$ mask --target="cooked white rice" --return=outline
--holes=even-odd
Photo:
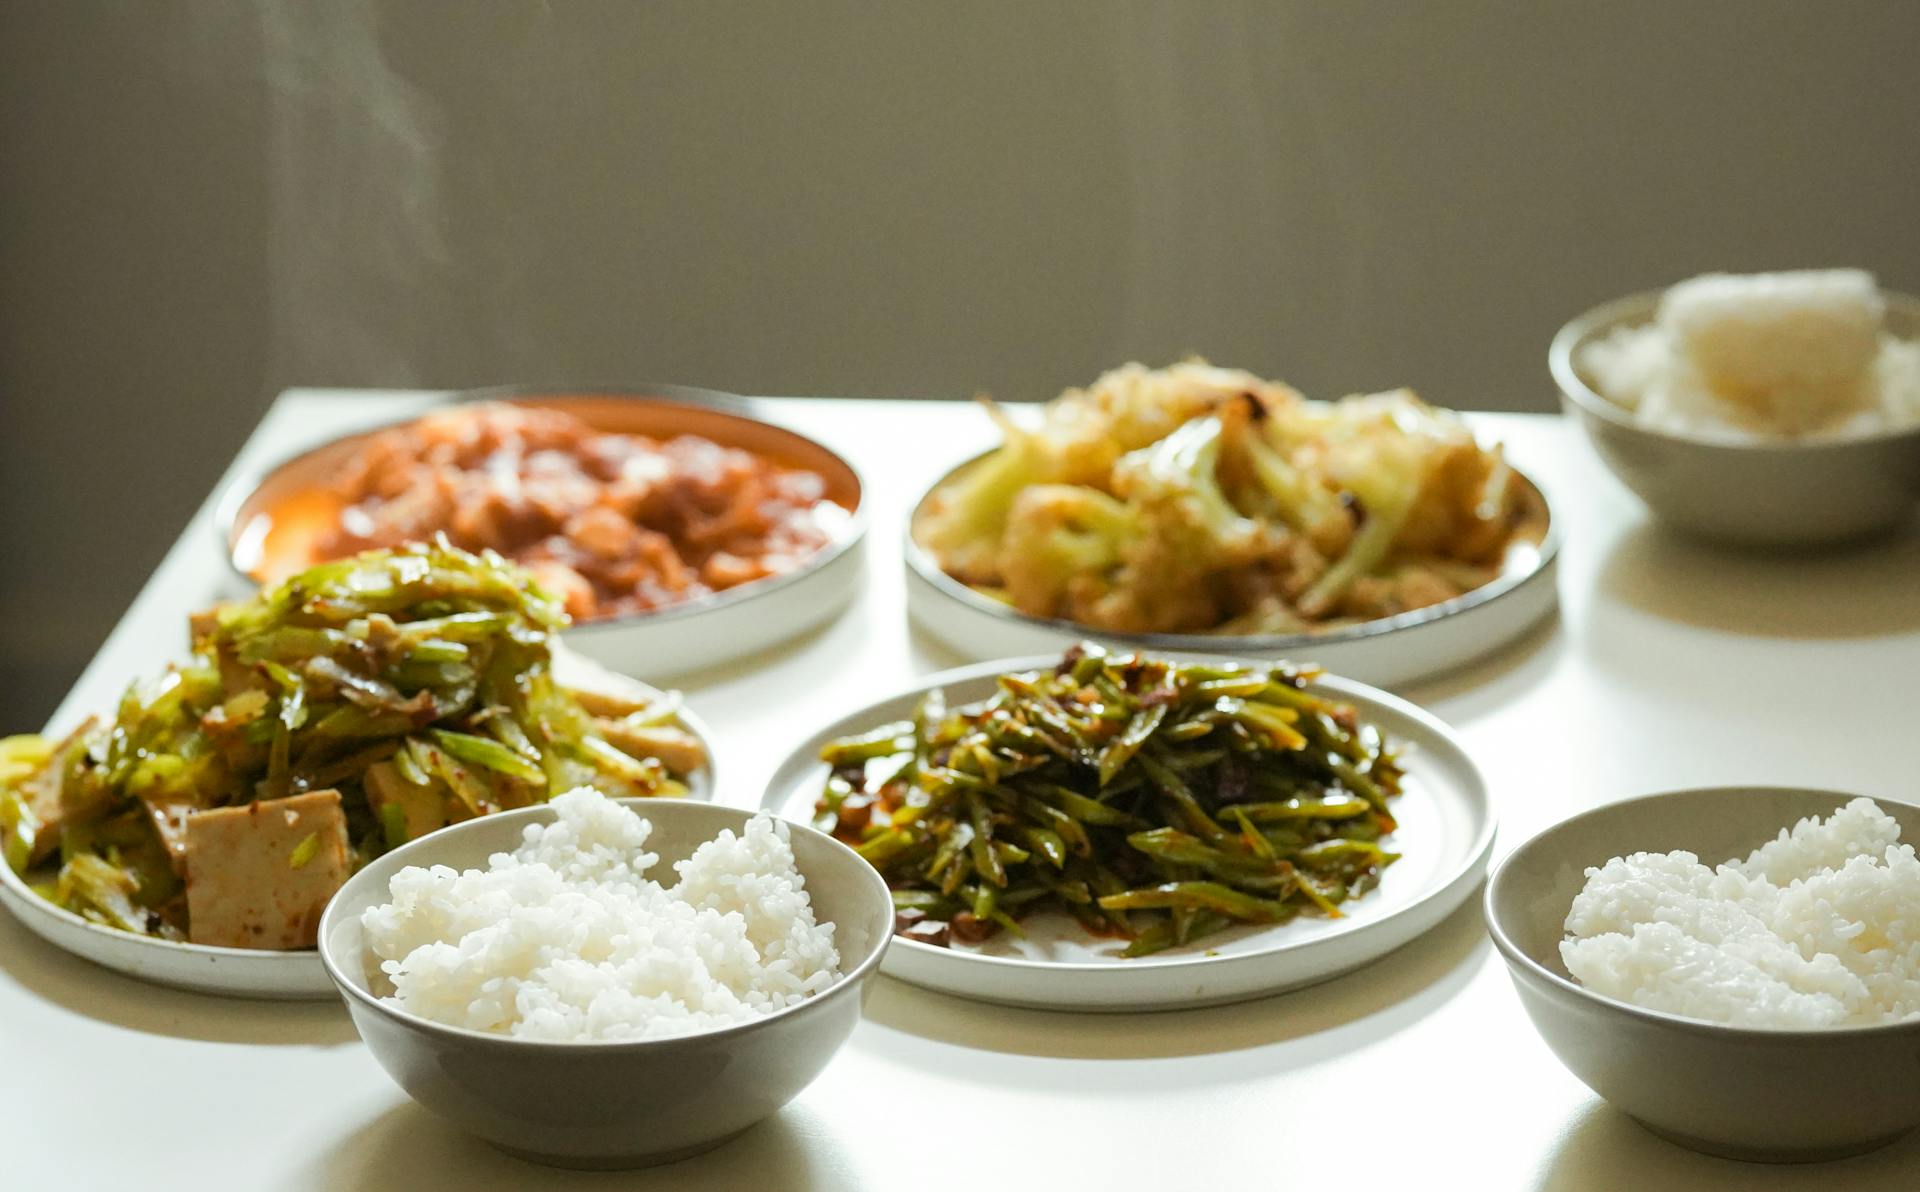
[[[1884,333],[1885,302],[1871,273],[1843,268],[1740,275],[1710,274],[1684,281],[1665,291],[1653,324],[1619,330],[1584,347],[1578,362],[1605,398],[1633,411],[1637,421],[1656,430],[1738,441],[1800,437],[1823,438],[1870,433],[1920,422],[1920,345]]]
[[[1637,853],[1587,870],[1587,884],[1572,903],[1560,952],[1569,974],[1596,992],[1651,1009],[1739,1026],[1797,1029],[1878,1024],[1920,1017],[1920,863],[1912,846],[1899,842],[1900,825],[1870,800],[1860,797],[1826,819],[1807,818],[1746,858],[1710,869],[1691,852]]]
[[[817,923],[783,823],[763,814],[751,819],[740,837],[727,830],[674,866],[680,881],[666,888],[646,875],[659,858],[643,849],[652,828],[646,819],[586,787],[552,799],[556,821],[528,827],[518,850],[491,856],[487,869],[458,872],[446,866],[404,868],[389,883],[390,903],[364,911],[362,923],[368,945],[395,986],[391,1001],[411,1013],[446,1024],[544,1041],[659,1039],[726,1026],[776,1011],[828,988],[839,974],[832,923]]]

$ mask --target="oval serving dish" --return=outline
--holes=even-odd
[[[197,992],[273,1000],[325,1000],[336,993],[315,951],[271,951],[192,944],[139,935],[98,924],[41,898],[7,865],[0,862],[0,901],[30,930],[65,951],[121,973],[158,984]],[[556,653],[555,674],[570,686],[660,697],[663,692],[631,678],[611,673],[574,653]],[[709,756],[707,764],[687,777],[692,799],[710,801],[716,788],[712,734],[698,718],[683,707],[678,711],[679,724],[701,741]]]
[[[1351,680],[1323,676],[1307,688],[1353,704],[1361,717],[1399,744],[1405,767],[1405,791],[1394,803],[1396,863],[1384,872],[1378,889],[1344,907],[1341,919],[1302,916],[1280,926],[1243,925],[1185,946],[1130,960],[1118,955],[1125,942],[1091,937],[1068,917],[1029,918],[1024,942],[997,937],[983,945],[944,947],[898,937],[886,955],[886,974],[937,991],[991,1002],[1048,1009],[1109,1012],[1188,1008],[1247,1000],[1324,981],[1378,959],[1435,926],[1470,896],[1486,869],[1497,825],[1483,777],[1446,724],[1408,701]],[[990,662],[929,676],[910,688],[837,720],[803,742],[775,772],[761,805],[790,819],[808,824],[830,768],[818,756],[826,742],[911,716],[924,693],[939,688],[955,706],[986,698],[1004,673],[1051,668],[1060,662],[1057,655]],[[1181,660],[1248,661],[1188,654]]]
[[[1109,632],[1063,619],[1026,614],[949,576],[915,536],[914,529],[931,495],[986,458],[983,454],[950,471],[927,490],[909,517],[904,546],[909,612],[915,622],[948,647],[971,659],[1004,658],[1060,650],[1087,639],[1121,648],[1156,654],[1207,654],[1266,660],[1311,658],[1331,671],[1361,682],[1389,687],[1410,682],[1464,664],[1520,636],[1556,607],[1555,579],[1561,531],[1540,488],[1516,470],[1525,505],[1525,528],[1510,545],[1499,577],[1453,599],[1393,616],[1306,634],[1239,636],[1216,634],[1126,634]]]
[[[491,401],[555,410],[572,415],[597,431],[665,439],[690,434],[751,453],[784,467],[814,472],[825,481],[825,498],[848,512],[844,523],[830,528],[833,538],[796,569],[646,612],[580,622],[563,633],[568,645],[615,670],[665,677],[727,662],[775,645],[825,622],[843,609],[859,589],[867,516],[862,478],[842,457],[811,439],[761,419],[747,399],[704,390],[656,385],[621,392],[523,388],[478,390],[452,395],[449,405]],[[215,513],[222,547],[234,569],[250,582],[272,580],[308,564],[313,542],[333,526],[345,504],[331,480],[372,437],[414,420],[408,419],[333,440],[229,486]]]

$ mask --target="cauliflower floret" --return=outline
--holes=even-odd
[[[1139,511],[1141,532],[1123,552],[1124,562],[1115,586],[1120,600],[1106,607],[1107,616],[1167,633],[1214,628],[1228,613],[1223,601],[1231,586],[1231,572],[1259,564],[1276,546],[1273,533],[1240,512],[1226,496],[1219,481],[1218,468],[1223,426],[1219,416],[1208,416],[1182,425],[1161,441],[1123,457],[1113,472],[1118,495]]]
[[[1017,498],[1030,486],[1051,484],[1101,486],[1122,451],[1111,436],[1106,415],[1094,405],[1062,401],[1050,403],[1039,431],[1023,428],[990,400],[984,403],[1005,436],[1002,446],[934,492],[916,522],[915,537],[938,557],[944,570],[970,584],[995,586],[1001,583],[1005,533]]]
[[[1001,544],[1009,514],[1017,498],[1028,485],[1043,482],[1047,453],[1040,439],[995,413],[1006,434],[1004,445],[935,490],[915,520],[914,536],[937,557],[945,571],[970,584],[991,586],[1000,582]]]
[[[1350,397],[1303,417],[1303,429],[1315,436],[1319,466],[1359,499],[1362,519],[1347,551],[1299,601],[1301,611],[1320,617],[1338,606],[1346,590],[1359,579],[1377,572],[1396,548],[1429,553],[1447,553],[1459,538],[1477,545],[1488,535],[1482,522],[1504,523],[1507,514],[1503,464],[1480,451],[1464,424],[1426,405],[1409,389],[1361,397]],[[1496,475],[1501,477],[1497,492],[1489,489]]]
[[[1282,384],[1267,381],[1247,372],[1216,367],[1191,359],[1157,371],[1134,362],[1109,371],[1084,390],[1068,390],[1050,409],[1049,430],[1055,417],[1064,420],[1097,420],[1121,452],[1135,451],[1163,439],[1184,424],[1249,394],[1269,409],[1283,409],[1304,401],[1296,391]]]
[[[995,408],[1006,435],[1004,446],[935,491],[915,521],[914,533],[947,573],[1037,616],[1063,617],[1118,632],[1202,632],[1245,625],[1288,632],[1343,611],[1346,595],[1358,580],[1378,579],[1375,604],[1412,607],[1444,597],[1457,577],[1447,566],[1485,563],[1511,538],[1513,497],[1499,453],[1481,452],[1467,428],[1403,391],[1328,403],[1308,401],[1287,386],[1191,360],[1160,371],[1131,363],[1049,403],[1036,430],[1022,429]],[[1395,558],[1400,554],[1427,555],[1428,571],[1394,571]]]
[[[1099,600],[1109,588],[1108,574],[1120,561],[1123,551],[1138,529],[1136,517],[1124,503],[1094,488],[1052,484],[1029,487],[1015,499],[1002,543],[1002,573],[1008,597],[1017,608],[1034,615],[1052,617],[1072,612],[1065,607],[1071,588],[1079,604]]]
[[[1223,431],[1221,470],[1222,480],[1247,501],[1249,507],[1263,510],[1306,538],[1320,555],[1339,556],[1349,544],[1355,528],[1353,515],[1339,491],[1309,469],[1299,466],[1289,457],[1284,430],[1290,414],[1305,408],[1303,401],[1277,408],[1262,402],[1243,400],[1222,405],[1220,413]]]

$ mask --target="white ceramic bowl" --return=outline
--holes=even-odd
[[[1580,424],[1603,462],[1664,524],[1697,537],[1746,546],[1807,547],[1858,539],[1910,524],[1920,504],[1920,425],[1868,435],[1801,441],[1737,443],[1685,436],[1639,425],[1630,411],[1601,396],[1579,364],[1584,347],[1621,329],[1651,323],[1662,295],[1656,291],[1629,296],[1593,309],[1568,323],[1553,339],[1548,358],[1566,413]],[[1903,339],[1920,338],[1920,298],[1887,293],[1887,330]]]
[[[899,939],[886,957],[888,975],[942,992],[999,1003],[1076,1011],[1123,1012],[1225,1004],[1314,984],[1369,963],[1420,936],[1466,900],[1481,880],[1497,828],[1484,779],[1448,726],[1408,701],[1349,680],[1324,677],[1310,690],[1354,704],[1362,720],[1376,726],[1400,746],[1406,787],[1392,807],[1399,825],[1390,840],[1403,857],[1384,871],[1379,888],[1345,905],[1340,920],[1304,915],[1278,927],[1241,927],[1147,957],[1122,958],[1120,941],[1092,939],[1064,915],[1050,925],[1030,918],[1025,942],[999,937],[977,948],[936,946],[910,939]],[[939,688],[954,707],[990,696],[999,674],[1050,668],[1060,660],[1055,656],[1002,660],[938,674],[823,728],[791,753],[770,782],[762,805],[790,819],[807,823],[828,774],[819,750],[830,740],[910,717],[925,693]]]
[[[663,438],[689,433],[824,477],[828,497],[850,514],[834,538],[798,568],[701,598],[651,611],[579,623],[565,631],[565,640],[578,651],[616,670],[662,678],[714,666],[761,651],[831,619],[853,599],[863,576],[867,516],[862,478],[841,456],[799,434],[760,419],[745,399],[709,391],[656,385],[621,394],[547,389],[488,389],[455,395],[449,402],[502,401],[568,412],[598,430]],[[298,568],[314,538],[329,528],[341,505],[331,491],[331,478],[386,426],[332,440],[258,474],[240,477],[223,493],[215,515],[224,553],[247,582],[271,580]]]
[[[1060,619],[1032,616],[983,594],[945,573],[912,531],[928,498],[957,474],[979,463],[982,456],[954,468],[927,491],[908,520],[904,549],[909,615],[927,632],[965,657],[983,660],[1061,651],[1076,642],[1090,639],[1120,648],[1157,654],[1180,653],[1225,655],[1251,659],[1312,661],[1357,681],[1391,688],[1458,667],[1517,638],[1551,612],[1557,604],[1556,576],[1561,530],[1542,492],[1526,476],[1514,473],[1541,532],[1537,541],[1520,539],[1511,546],[1499,577],[1449,601],[1389,617],[1317,633],[1251,636],[1208,634],[1118,634]]]
[[[64,950],[118,972],[158,984],[204,993],[275,1000],[323,1000],[335,993],[315,951],[267,951],[184,943],[137,935],[98,924],[40,898],[7,864],[0,863],[0,900],[28,929]],[[555,675],[572,686],[660,696],[656,689],[625,676],[616,675],[567,651],[556,652]],[[711,733],[696,715],[682,708],[678,722],[706,746],[709,764],[689,777],[688,784],[694,799],[712,799],[717,784]]]
[[[1727,1026],[1642,1008],[1591,991],[1569,976],[1559,954],[1566,916],[1589,868],[1637,851],[1690,851],[1709,864],[1745,855],[1803,817],[1829,815],[1853,796],[1828,791],[1740,787],[1681,791],[1614,803],[1566,820],[1520,845],[1496,867],[1485,894],[1489,930],[1532,1022],[1561,1061],[1599,1095],[1656,1133],[1683,1146],[1734,1159],[1795,1163],[1834,1158],[1880,1147],[1920,1125],[1920,1022],[1824,1030],[1771,1030]],[[1920,808],[1879,800],[1880,806],[1902,824],[1904,840],[1920,839]]]
[[[491,854],[513,848],[527,824],[553,816],[544,805],[464,822],[387,853],[356,874],[330,904],[320,926],[321,956],[373,1056],[404,1090],[428,1110],[497,1146],[535,1161],[575,1167],[630,1167],[671,1161],[720,1145],[777,1110],[813,1080],[851,1033],[889,942],[894,910],[884,881],[861,857],[829,836],[795,824],[789,838],[819,921],[833,923],[844,976],[827,991],[753,1022],[678,1038],[632,1042],[557,1043],[517,1039],[429,1022],[382,999],[386,979],[364,945],[359,915],[386,900],[391,876],[405,865],[483,866]],[[655,871],[671,874],[671,865],[726,828],[739,833],[751,812],[678,800],[626,800],[654,824],[646,848],[660,857]]]

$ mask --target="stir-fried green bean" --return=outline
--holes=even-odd
[[[567,690],[552,675],[554,633],[567,622],[560,605],[499,556],[467,554],[441,544],[365,554],[315,567],[250,598],[192,618],[193,661],[128,689],[111,719],[91,721],[62,743],[26,737],[0,739],[0,843],[6,862],[56,903],[114,927],[177,939],[186,932],[184,823],[192,814],[330,788],[339,791],[355,864],[446,823],[538,801],[585,783],[614,795],[684,795],[686,770],[701,756],[698,740],[672,726],[676,704]],[[293,858],[297,869],[316,852],[318,842]]]
[[[1184,944],[1237,923],[1279,923],[1307,910],[1338,916],[1341,903],[1370,889],[1396,856],[1377,843],[1395,825],[1387,802],[1400,792],[1402,773],[1391,747],[1347,705],[1311,691],[1312,669],[1185,664],[1105,651],[1083,643],[1047,672],[1002,675],[990,698],[950,710],[935,691],[908,720],[828,743],[821,753],[831,772],[816,808],[816,825],[854,846],[894,887],[898,927],[912,939],[975,942],[1038,910],[1066,911],[1094,933],[1129,938],[1128,956]]]

